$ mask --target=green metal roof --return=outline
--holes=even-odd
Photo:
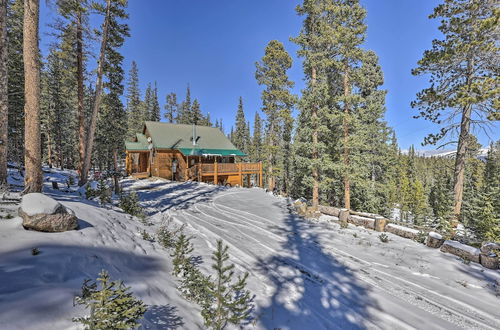
[[[198,139],[195,147],[192,142],[193,132],[193,125],[181,124],[176,124],[147,121],[145,123],[145,130],[152,140],[153,146],[157,149],[176,149],[180,151],[185,155],[201,155],[246,156],[244,153],[237,149],[223,133],[217,128],[205,126],[195,126],[196,135]],[[145,134],[137,134],[136,139],[137,142],[126,142],[126,146],[127,150],[147,150],[148,143]]]
[[[140,133],[137,133],[136,136],[135,141],[125,141],[125,144],[126,150],[133,151],[148,151],[148,144],[146,136]]]

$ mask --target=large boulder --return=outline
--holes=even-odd
[[[45,232],[62,232],[77,229],[78,225],[78,220],[74,213],[71,209],[67,208],[55,200],[41,193],[31,193],[23,196],[22,198],[20,207],[18,211],[23,220],[23,227],[26,229],[30,229]]]

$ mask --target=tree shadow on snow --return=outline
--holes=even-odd
[[[21,318],[25,315],[35,316],[43,324],[50,324],[56,310],[62,315],[78,313],[72,306],[74,297],[81,294],[81,287],[84,279],[96,279],[98,274],[102,269],[107,270],[113,280],[123,280],[126,286],[132,286],[132,292],[135,284],[147,282],[148,277],[163,269],[163,260],[149,256],[102,246],[96,247],[65,244],[49,244],[32,242],[21,248],[4,252],[0,256],[0,324],[6,321]],[[42,253],[34,256],[31,251],[35,246]],[[37,303],[28,303],[35,300]]]
[[[141,325],[140,329],[176,329],[184,325],[183,318],[177,315],[177,307],[169,305],[150,305],[148,309],[144,316],[144,320],[141,320]]]
[[[351,270],[339,262],[332,253],[324,250],[319,243],[319,239],[309,223],[289,210],[289,214],[285,217],[284,226],[273,227],[273,232],[287,239],[281,245],[280,253],[263,259],[259,259],[257,266],[261,272],[266,273],[272,284],[273,290],[267,306],[260,306],[255,320],[268,329],[286,328],[291,329],[365,329],[369,323],[371,316],[367,309],[370,305],[376,308],[376,303],[369,295],[368,286],[363,284],[356,278]]]

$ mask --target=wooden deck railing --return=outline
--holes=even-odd
[[[244,174],[259,174],[261,169],[260,170],[261,163],[228,163],[208,164],[204,163],[202,164],[196,164],[187,169],[187,175],[191,180],[196,179],[201,179],[202,176],[214,176],[217,172],[217,175],[238,175],[239,173]],[[217,171],[215,171],[215,166],[217,166]]]

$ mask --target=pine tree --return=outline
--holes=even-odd
[[[0,0],[0,188],[7,184],[7,164],[8,134],[8,78],[7,67],[8,56],[7,49],[8,45],[7,32],[7,0]]]
[[[23,30],[24,0],[12,0],[8,2],[7,15],[8,57],[7,55],[8,63],[7,71],[8,77],[8,135],[9,147],[7,152],[9,160],[14,162],[21,166],[24,161],[24,87],[24,73],[23,50]]]
[[[147,119],[147,121],[151,120],[153,101],[153,93],[151,85],[149,82],[145,91],[145,94],[143,102],[141,102],[141,104],[143,115],[143,120],[146,121]],[[144,122],[142,122],[141,125],[142,126]]]
[[[449,135],[459,132],[454,171],[454,224],[458,220],[462,206],[466,153],[471,127],[477,125],[482,126],[486,124],[483,119],[495,111],[495,101],[498,97],[498,79],[496,59],[499,51],[498,41],[498,10],[496,1],[469,0],[447,0],[435,8],[430,18],[436,18],[441,20],[440,30],[445,39],[433,41],[432,49],[425,51],[423,57],[418,63],[419,67],[413,70],[413,75],[430,75],[431,86],[417,94],[417,100],[411,104],[420,111],[417,118],[421,117],[443,126],[438,134],[430,134],[423,143],[434,144]]]
[[[24,108],[25,116],[25,193],[42,192],[43,179],[41,165],[41,144],[40,121],[40,72],[38,40],[39,36],[38,32],[39,18],[39,0],[26,0],[24,4],[23,49],[24,70],[25,78],[25,104]]]
[[[254,162],[258,162],[262,161],[262,124],[261,119],[257,111],[255,114],[253,129],[253,132],[251,148],[251,160]]]
[[[237,148],[246,154],[248,154],[248,147],[247,140],[248,142],[247,134],[248,130],[247,129],[247,125],[243,108],[243,100],[240,95],[238,107],[235,120],[236,126],[235,130],[231,134],[231,140],[236,147]]]
[[[166,96],[166,100],[165,109],[166,110],[165,114],[165,118],[169,123],[173,123],[177,115],[178,104],[177,103],[177,98],[176,94],[172,92]]]
[[[191,110],[189,114],[188,124],[193,124],[198,125],[203,124],[203,116],[200,107],[200,105],[197,99],[194,99],[193,104],[192,102]]]
[[[212,299],[211,303],[202,305],[202,315],[205,321],[205,326],[217,329],[223,329],[228,323],[237,324],[248,318],[252,310],[252,299],[249,291],[245,289],[248,272],[243,276],[239,276],[236,282],[232,283],[234,275],[234,264],[226,264],[229,259],[228,250],[228,246],[224,246],[222,240],[217,240],[217,247],[212,256],[213,263],[212,268],[216,273],[214,278],[213,285],[208,291]]]
[[[154,88],[152,92],[152,100],[150,118],[149,120],[154,121],[160,121],[161,117],[160,111],[160,107],[158,99],[158,90],[156,81],[155,80],[154,87]]]
[[[175,244],[174,250],[171,256],[173,257],[172,264],[173,262],[173,269],[172,274],[176,276],[180,275],[185,276],[187,269],[191,263],[191,258],[190,254],[192,253],[193,249],[192,244],[189,237],[188,237],[182,232],[178,237]]]
[[[291,110],[296,101],[295,96],[291,94],[290,90],[295,84],[287,78],[287,70],[291,68],[292,64],[292,60],[290,56],[286,51],[282,43],[276,40],[270,41],[265,50],[265,54],[261,61],[256,63],[256,78],[259,84],[267,86],[262,93],[263,111],[266,115],[265,142],[264,151],[266,160],[265,165],[267,174],[268,188],[272,191],[276,185],[277,179],[282,177],[285,162],[290,155],[291,127],[293,121],[291,118]],[[288,155],[284,155],[284,150],[288,151]],[[283,182],[280,186],[284,186]]]
[[[110,280],[109,274],[103,270],[97,279],[97,283],[86,280],[82,287],[82,295],[76,298],[77,303],[90,309],[90,316],[74,318],[73,321],[83,324],[86,329],[131,329],[139,326],[138,320],[142,318],[147,309],[145,304],[130,292],[130,287],[125,287],[123,282]]]
[[[211,277],[203,274],[195,264],[190,262],[184,265],[185,267],[183,271],[183,277],[178,288],[181,293],[187,300],[192,301],[198,304],[204,308],[209,308],[212,298],[210,292],[214,290],[214,285],[211,280]]]
[[[127,102],[126,106],[128,119],[128,129],[127,136],[130,138],[135,137],[136,133],[140,132],[145,118],[141,104],[141,98],[139,86],[139,77],[138,68],[136,62],[132,60],[131,68],[129,72],[127,92]]]
[[[178,109],[177,114],[176,122],[180,124],[189,124],[190,122],[190,117],[192,109],[191,95],[190,86],[188,85],[187,87],[185,99],[180,105]]]
[[[331,7],[331,2],[327,0],[304,0],[302,6],[297,6],[297,14],[305,16],[301,32],[293,41],[302,48],[297,52],[299,56],[304,58],[303,64],[306,86],[302,92],[302,96],[299,102],[300,111],[295,140],[295,187],[295,193],[301,196],[312,194],[312,206],[317,208],[320,198],[320,180],[327,185],[332,184],[320,176],[322,172],[332,167],[332,159],[327,153],[327,144],[330,140],[329,135],[328,119],[330,110],[328,102],[330,98],[329,91],[329,69],[328,62],[331,37],[334,32],[329,23],[329,19],[326,14]]]
[[[99,59],[97,69],[96,87],[94,101],[85,150],[84,165],[80,174],[80,184],[86,184],[88,172],[90,170],[91,160],[93,154],[94,140],[98,117],[103,91],[103,87],[107,87],[103,82],[103,76],[112,61],[108,57],[115,56],[120,57],[121,55],[116,52],[116,48],[120,48],[124,41],[124,37],[128,35],[128,27],[120,21],[129,17],[125,12],[126,4],[123,0],[107,0],[105,6],[94,4],[95,9],[104,15],[104,21],[102,25],[102,32],[98,32],[101,37],[101,45]]]
[[[423,219],[426,214],[427,204],[424,188],[421,182],[418,179],[413,182],[412,189],[411,205],[410,208],[413,218],[413,222],[418,225],[421,225],[424,219]]]

